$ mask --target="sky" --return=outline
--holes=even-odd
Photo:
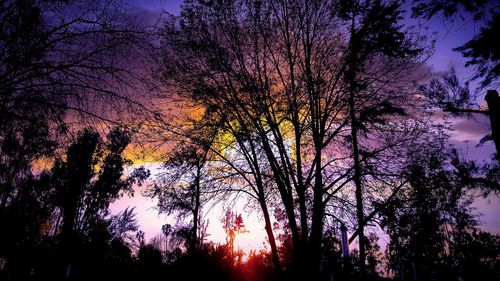
[[[480,31],[480,25],[471,21],[458,21],[454,23],[440,18],[435,18],[425,23],[429,26],[428,35],[437,32],[435,50],[434,55],[428,60],[428,65],[434,73],[438,73],[446,71],[453,67],[461,78],[466,79],[471,76],[472,70],[465,67],[465,59],[457,52],[453,52],[452,48],[462,45]],[[489,132],[489,123],[487,118],[480,116],[472,119],[458,119],[454,121],[450,144],[466,154],[469,159],[482,161],[490,158],[493,151],[493,143],[487,143],[480,147],[476,147],[479,140]],[[115,214],[129,206],[135,206],[138,220],[142,230],[146,233],[146,240],[148,240],[161,232],[161,226],[166,223],[175,224],[175,218],[158,214],[155,200],[141,196],[141,191],[146,187],[135,187],[135,196],[131,198],[125,197],[112,204],[112,210]],[[260,216],[257,211],[250,211],[241,200],[235,205],[234,212],[243,214],[243,218],[249,232],[236,238],[235,245],[247,252],[252,249],[259,249],[264,247],[266,236]],[[500,234],[500,200],[496,195],[477,200],[474,204],[481,216],[482,228],[487,231]],[[223,212],[221,206],[217,206],[205,211],[205,217],[210,220],[208,230],[210,234],[207,240],[224,243],[225,237],[220,220]],[[179,14],[181,0],[145,0],[140,2],[143,8],[154,14],[166,11],[172,14]],[[154,175],[161,165],[157,163],[150,163],[145,165]],[[477,103],[484,104],[483,96],[481,96]],[[472,89],[477,84],[471,83]]]
[[[142,2],[143,7],[151,12],[155,13],[161,11],[165,11],[175,15],[179,14],[180,10],[180,6],[183,1],[181,0],[144,0],[138,2]]]

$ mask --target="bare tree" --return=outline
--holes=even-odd
[[[178,144],[171,152],[168,159],[164,164],[165,173],[160,174],[155,184],[150,190],[146,192],[149,196],[159,198],[158,208],[161,213],[171,214],[176,213],[179,222],[188,217],[192,218],[190,233],[186,239],[186,243],[188,250],[192,251],[198,249],[203,240],[200,227],[202,220],[202,207],[207,204],[210,195],[209,192],[215,190],[216,181],[213,181],[208,175],[213,154],[210,149],[213,144],[217,131],[217,127],[206,127],[197,126],[190,129],[190,143],[183,142]]]
[[[0,19],[2,26],[0,41],[1,56],[0,61],[0,90],[2,111],[18,118],[30,118],[29,113],[24,112],[20,106],[33,109],[43,109],[47,120],[58,122],[65,121],[67,126],[79,116],[104,122],[117,123],[128,114],[151,111],[144,105],[149,90],[154,86],[148,78],[148,64],[153,63],[153,36],[154,28],[145,15],[130,13],[132,6],[126,1],[24,1],[13,1],[5,0],[1,2]]]
[[[292,239],[295,267],[300,270],[307,269],[316,272],[319,268],[325,210],[343,190],[348,191],[354,178],[361,179],[360,162],[354,165],[348,160],[365,161],[406,143],[415,128],[410,119],[406,124],[394,104],[412,100],[414,92],[400,85],[407,85],[409,73],[418,61],[417,52],[405,54],[392,47],[399,44],[406,46],[412,43],[399,28],[399,5],[386,5],[377,1],[372,4],[364,3],[366,11],[357,17],[355,28],[350,33],[352,21],[341,12],[343,7],[334,1],[220,1],[205,3],[186,1],[181,17],[168,23],[164,33],[165,67],[165,82],[180,99],[187,100],[205,109],[212,117],[223,124],[218,131],[219,137],[211,148],[247,185],[265,214],[269,206],[278,206],[284,209]],[[370,130],[379,133],[393,126],[392,142],[372,142],[369,150],[360,152],[353,158],[351,149],[345,148],[352,143],[352,131],[368,129],[372,123]],[[399,116],[384,124],[374,120],[385,120],[382,115]],[[363,216],[359,216],[360,229],[366,222]],[[362,57],[357,57],[356,50],[362,53]],[[387,26],[388,30],[375,28]],[[356,119],[366,118],[362,123]]]

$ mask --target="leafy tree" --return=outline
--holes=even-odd
[[[0,211],[0,221],[4,227],[0,233],[0,255],[5,263],[3,270],[15,280],[22,280],[30,277],[30,273],[40,262],[38,253],[45,245],[44,237],[51,233],[51,223],[53,219],[52,212],[54,211],[53,200],[53,190],[48,183],[48,175],[44,174],[39,177],[31,175],[21,181],[17,182],[18,193],[11,197],[7,204]]]
[[[252,280],[273,280],[272,277],[274,272],[272,270],[272,266],[270,258],[269,253],[263,250],[258,251],[252,250],[248,254],[248,260],[244,266],[242,275],[244,279],[249,281]]]
[[[362,76],[369,76],[370,70],[368,70],[370,60],[374,60],[374,56],[382,54],[388,57],[399,58],[411,58],[417,56],[423,51],[408,39],[398,22],[401,18],[400,4],[396,2],[389,3],[385,5],[380,1],[376,1],[370,5],[361,1],[351,3],[340,8],[342,15],[351,21],[350,38],[347,59],[347,69],[344,74],[349,91],[348,102],[351,130],[352,155],[354,172],[353,179],[355,185],[356,207],[356,214],[358,222],[358,235],[361,272],[365,274],[365,262],[366,258],[365,247],[364,226],[365,222],[363,197],[364,189],[362,185],[362,168],[360,152],[360,142],[358,134],[367,134],[369,130],[379,129],[369,124],[385,123],[388,115],[406,115],[405,109],[400,105],[396,105],[390,97],[386,97],[383,92],[376,94],[377,103],[362,107],[357,104],[356,99],[366,104],[370,100],[359,96],[364,95],[373,95],[372,91],[377,90],[369,87],[367,83],[374,83]]]
[[[478,0],[455,0],[451,1],[427,0],[416,0],[412,9],[414,17],[424,17],[428,20],[442,13],[444,17],[449,19],[459,15],[464,19],[465,14],[472,15],[474,21],[479,21],[482,26],[478,35],[463,45],[455,48],[453,50],[461,52],[464,57],[469,59],[465,66],[474,66],[476,71],[471,80],[482,78],[480,90],[496,82],[500,73],[500,54],[496,45],[498,45],[496,35],[500,27],[500,5],[494,1]]]
[[[145,40],[146,28],[124,13],[124,2],[114,1],[46,1],[30,0],[14,1],[0,1],[0,224],[9,226],[0,249],[0,255],[6,256],[8,267],[23,264],[22,276],[17,276],[12,269],[12,278],[26,280],[28,275],[45,270],[42,265],[33,269],[35,261],[27,261],[38,258],[38,265],[43,264],[52,269],[51,265],[43,260],[45,254],[57,256],[58,240],[50,236],[59,232],[61,207],[60,196],[63,191],[55,188],[54,179],[42,170],[51,165],[55,150],[59,148],[56,144],[66,140],[68,131],[77,130],[73,126],[75,121],[91,122],[99,119],[109,124],[115,122],[107,112],[123,112],[128,109],[143,108],[141,104],[135,101],[131,89],[145,86],[146,78],[134,67],[139,60],[124,60],[124,58],[146,58],[142,53],[149,41]],[[134,47],[139,45],[145,47],[138,53]],[[115,175],[101,176],[108,181]],[[72,207],[68,205],[66,209],[70,215]],[[11,257],[9,253],[18,253],[16,258]],[[94,205],[88,210],[103,207]]]
[[[234,243],[237,235],[248,232],[245,227],[241,214],[234,213],[230,210],[226,210],[224,217],[220,220],[223,225],[224,232],[226,233],[226,244],[229,248],[232,260],[234,261],[235,252],[234,249]],[[236,253],[237,257],[240,253]],[[241,264],[241,256],[239,261]]]
[[[138,254],[138,261],[141,272],[145,272],[145,277],[152,279],[161,276],[160,271],[162,264],[162,257],[161,250],[155,247],[151,244],[147,244],[140,247]]]
[[[492,19],[488,20],[485,26],[481,27],[480,33],[465,44],[454,49],[455,50],[461,52],[468,60],[465,66],[473,66],[476,68],[476,72],[472,78],[474,79],[483,78],[481,85],[483,88],[497,81],[500,74],[500,52],[495,47],[498,43],[496,36],[500,30],[500,8],[497,7],[497,11],[493,12]]]
[[[464,263],[463,256],[477,255],[474,259],[483,261],[483,255],[488,257],[489,253],[471,252],[467,245],[474,242],[480,249],[479,242],[474,238],[478,233],[476,219],[472,213],[471,203],[473,198],[469,191],[469,186],[465,185],[446,162],[449,155],[443,154],[438,147],[418,152],[408,166],[408,174],[409,184],[399,196],[381,212],[381,225],[390,237],[390,242],[387,249],[390,267],[397,272],[397,270],[406,276],[415,276],[419,279],[426,279],[437,278],[445,280],[455,280],[460,277],[466,280],[475,280],[474,274],[478,274],[481,266],[475,269]],[[494,275],[494,271],[489,271],[498,265],[490,259],[482,268],[489,267],[490,269],[483,272],[489,281]],[[477,273],[471,274],[471,270]],[[470,275],[465,276],[464,272]]]
[[[442,111],[449,112],[455,116],[478,114],[489,116],[491,128],[491,133],[483,137],[479,142],[478,147],[489,141],[493,141],[496,149],[492,156],[492,160],[488,163],[479,163],[460,158],[457,152],[453,152],[452,163],[456,169],[458,177],[463,184],[475,188],[480,188],[485,196],[492,192],[498,192],[500,189],[500,160],[498,151],[500,146],[500,130],[498,126],[500,98],[495,90],[489,90],[486,96],[488,106],[488,110],[477,109],[472,95],[470,95],[468,83],[461,84],[454,70],[452,70],[441,79],[434,79],[427,85],[419,86],[420,90],[430,103],[431,107],[444,109]]]
[[[492,234],[476,229],[467,229],[460,232],[455,232],[453,237],[454,241],[451,245],[453,255],[447,260],[448,266],[456,270],[454,272],[460,276],[465,280],[495,280],[500,277],[499,273],[500,265],[497,258],[500,256],[499,245],[500,236]]]
[[[113,239],[124,244],[130,248],[134,248],[138,247],[136,239],[135,234],[139,229],[138,221],[134,212],[135,207],[131,208],[127,208],[116,215],[112,215],[110,218],[110,223],[108,228]]]
[[[480,21],[482,25],[480,33],[463,45],[452,50],[461,52],[464,57],[468,58],[466,66],[475,66],[475,74],[462,86],[453,69],[441,79],[433,79],[428,85],[420,87],[423,93],[432,103],[453,114],[458,115],[477,113],[489,116],[492,130],[492,134],[482,139],[480,145],[486,141],[494,141],[497,153],[497,161],[500,148],[500,131],[499,127],[500,113],[500,99],[496,90],[489,90],[485,97],[489,110],[474,109],[477,96],[469,94],[469,81],[482,78],[481,84],[476,93],[483,90],[489,86],[495,87],[500,73],[500,54],[497,47],[497,34],[500,27],[500,5],[494,2],[479,0],[468,0],[464,1],[417,1],[413,8],[414,16],[429,19],[442,12],[446,19],[462,13],[474,14],[474,21]]]
[[[85,129],[74,143],[68,148],[65,160],[58,159],[52,171],[52,181],[56,191],[56,204],[60,209],[62,220],[61,238],[69,268],[76,258],[75,248],[82,243],[83,239],[99,233],[101,228],[104,235],[108,235],[105,217],[109,214],[108,205],[125,193],[132,193],[132,184],[141,182],[149,176],[149,172],[143,169],[138,169],[125,178],[123,176],[125,166],[131,164],[130,160],[123,158],[122,153],[130,141],[130,134],[122,129],[115,129],[108,134],[107,143],[103,143],[98,133],[90,129]],[[134,228],[133,224],[128,223],[124,225],[130,230]],[[129,216],[126,220],[130,222],[130,211],[121,214]],[[108,239],[94,239],[89,240],[102,241]]]
[[[479,114],[489,116],[491,128],[491,133],[481,139],[479,146],[488,141],[493,141],[497,152],[500,148],[500,135],[498,127],[500,98],[496,90],[489,90],[486,95],[485,100],[487,101],[488,109],[480,109],[475,100],[475,96],[470,93],[468,81],[462,84],[459,79],[456,72],[453,69],[447,73],[440,79],[433,79],[426,85],[418,86],[421,93],[428,99],[430,106],[441,109],[445,112],[449,112],[454,116],[469,116],[472,114]]]

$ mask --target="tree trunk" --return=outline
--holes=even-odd
[[[490,118],[490,122],[492,130],[492,137],[495,145],[496,151],[496,159],[500,160],[500,98],[496,90],[489,90],[486,95],[485,99],[487,103]]]
[[[361,275],[364,276],[366,272],[366,268],[365,264],[366,258],[364,230],[364,226],[365,222],[364,220],[363,201],[362,191],[361,176],[361,170],[359,156],[359,151],[357,134],[358,122],[355,113],[355,106],[354,97],[355,93],[354,88],[353,81],[351,81],[351,87],[349,99],[350,114],[351,120],[351,132],[353,152],[354,171],[354,175],[353,179],[355,184],[356,210],[358,225],[359,235],[358,239],[359,243],[359,248],[360,270]]]
[[[352,148],[354,167],[354,175],[353,179],[356,190],[355,194],[356,198],[356,213],[358,224],[358,228],[359,262],[360,260],[359,267],[361,275],[364,276],[366,272],[366,267],[365,263],[366,259],[365,242],[364,227],[365,223],[363,207],[363,192],[361,182],[361,165],[359,159],[358,132],[358,121],[356,117],[356,105],[354,101],[355,91],[354,74],[351,73],[350,81],[349,106],[349,114],[351,118],[351,128]]]
[[[315,167],[316,165],[313,205],[312,216],[311,231],[309,243],[308,260],[308,270],[312,270],[312,274],[318,274],[319,272],[322,238],[324,209],[323,202],[323,188],[321,160],[321,148],[317,146],[316,152]]]
[[[197,168],[195,182],[195,189],[196,187],[195,196],[195,203],[193,211],[193,221],[192,234],[191,232],[192,237],[191,246],[190,244],[191,250],[196,250],[198,247],[198,229],[199,219],[200,197],[200,186],[201,168],[201,164],[197,162]]]
[[[359,156],[358,137],[357,139],[358,121],[356,116],[355,97],[357,89],[356,80],[356,73],[359,60],[357,57],[359,46],[352,40],[356,33],[355,26],[356,11],[353,10],[352,13],[350,34],[351,32],[350,47],[351,55],[349,56],[350,66],[346,73],[346,79],[349,84],[349,113],[351,121],[351,133],[353,153],[354,175],[353,179],[355,184],[356,211],[358,226],[359,236],[358,238],[360,266],[360,273],[363,278],[366,274],[366,264],[365,266],[366,257],[364,231],[364,222],[363,202],[361,178],[361,170]]]
[[[64,265],[63,279],[68,279],[71,275],[71,271],[70,273],[72,262],[73,264],[74,257],[75,237],[74,222],[76,215],[76,208],[68,206],[63,210],[64,215],[63,216],[62,236],[61,240],[64,258]]]
[[[300,263],[300,259],[302,255],[302,242],[300,233],[297,224],[294,206],[294,200],[292,192],[292,187],[286,184],[283,178],[285,177],[279,166],[278,162],[275,157],[269,141],[264,131],[260,132],[262,139],[262,145],[276,181],[276,183],[287,217],[292,238],[294,261],[294,263]]]
[[[268,209],[263,194],[263,188],[261,194],[259,194],[259,201],[264,216],[265,224],[265,229],[268,236],[269,241],[271,249],[272,259],[272,261],[276,271],[280,273],[281,269],[278,253],[275,237],[273,231]],[[263,185],[260,185],[259,189],[261,189]]]

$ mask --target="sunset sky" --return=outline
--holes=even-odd
[[[480,25],[471,21],[465,21],[458,20],[454,23],[437,17],[429,21],[421,21],[429,29],[424,32],[430,35],[437,31],[435,52],[428,62],[428,66],[435,74],[446,71],[453,67],[462,79],[467,79],[471,74],[471,70],[464,67],[465,61],[460,53],[453,52],[452,48],[459,46],[466,42],[479,32]],[[493,152],[493,143],[487,143],[476,149],[477,142],[489,132],[488,120],[481,115],[473,119],[458,119],[454,121],[454,130],[450,143],[467,155],[469,159],[478,160],[488,160]],[[141,196],[141,191],[145,186],[136,188],[135,197],[121,199],[112,206],[113,212],[117,212],[129,206],[135,206],[141,229],[145,231],[147,240],[160,233],[162,225],[166,223],[175,224],[175,219],[157,215],[156,201]],[[234,212],[242,214],[249,233],[236,238],[236,244],[245,251],[262,248],[266,236],[258,211],[251,212],[244,205],[244,199],[236,204]],[[500,233],[500,200],[497,196],[478,200],[475,204],[482,215],[481,219],[483,223],[482,228],[493,233]],[[204,212],[205,219],[210,219],[208,231],[211,235],[207,239],[216,242],[225,242],[225,235],[220,220],[222,212],[219,205],[209,210],[205,207]],[[174,14],[179,14],[181,0],[145,0],[142,7],[153,15],[159,15],[162,10]],[[160,163],[146,163],[146,167],[155,175],[161,167]],[[484,105],[483,95],[477,102]],[[471,84],[473,90],[476,84]]]
[[[500,48],[496,48],[500,32],[500,0],[35,0],[0,0],[0,225],[0,280],[18,281],[35,280],[115,280],[126,281],[151,280],[284,281],[379,280],[499,281],[500,267],[500,64]]]

